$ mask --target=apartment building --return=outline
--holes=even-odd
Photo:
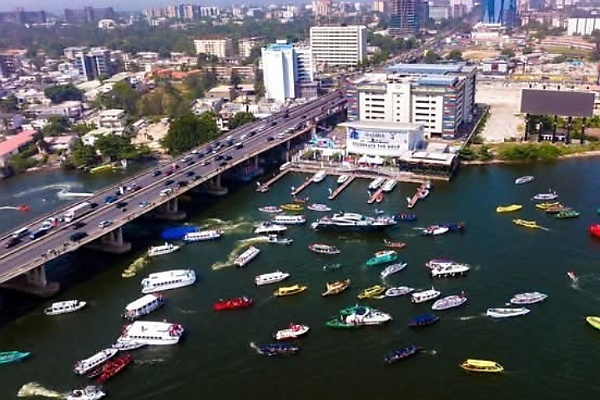
[[[233,44],[232,39],[228,38],[207,38],[205,39],[196,39],[193,41],[196,53],[197,54],[208,54],[213,55],[219,58],[225,58],[233,55]]]
[[[315,26],[310,28],[310,46],[315,67],[318,71],[322,71],[332,67],[353,67],[367,58],[367,30],[365,26],[354,26]]]
[[[104,128],[110,130],[114,134],[121,135],[125,132],[126,126],[126,120],[125,111],[121,109],[108,109],[100,112],[98,116],[98,124],[100,128]]]

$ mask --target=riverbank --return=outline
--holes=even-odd
[[[512,160],[493,159],[489,160],[481,160],[461,161],[461,165],[465,165],[469,166],[478,165],[503,164],[523,164],[535,162],[540,160]],[[594,150],[580,153],[572,153],[559,156],[556,160],[579,158],[583,158],[600,157],[600,150]]]
[[[504,143],[491,146],[487,144],[467,147],[461,151],[461,165],[468,165],[511,164],[518,164],[529,163],[539,161],[556,161],[561,159],[582,158],[596,157],[600,155],[600,143],[596,142],[592,142],[584,145],[575,145],[553,144],[544,142],[542,143]]]

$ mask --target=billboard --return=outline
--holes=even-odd
[[[562,91],[558,90],[545,90],[523,89],[522,92],[520,112],[533,115],[550,115],[580,117],[593,117],[595,94],[588,92]]]

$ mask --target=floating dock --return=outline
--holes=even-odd
[[[295,197],[297,195],[311,184],[313,182],[312,177],[307,178],[300,186],[294,189],[291,193],[291,195]]]
[[[291,171],[289,169],[285,169],[265,183],[258,186],[257,191],[262,192],[267,192],[271,185],[272,185],[277,181],[286,175],[286,174]]]
[[[412,197],[407,198],[408,206],[409,209],[411,209],[415,206],[419,199],[420,200],[425,199],[429,194],[429,190],[431,187],[431,183],[428,181],[421,184],[414,195]]]
[[[352,181],[357,177],[353,175],[350,175],[348,179],[331,193],[328,197],[329,200],[334,200],[345,188],[349,186]]]

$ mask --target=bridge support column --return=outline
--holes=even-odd
[[[179,210],[178,206],[179,202],[177,197],[174,197],[159,207],[154,215],[156,218],[171,221],[182,221],[187,217],[187,213]]]
[[[1,288],[11,289],[16,291],[28,293],[39,297],[46,298],[53,296],[60,290],[60,284],[57,282],[50,282],[47,280],[45,266],[46,265],[42,264],[9,281],[2,284]]]
[[[121,227],[109,232],[100,238],[100,240],[92,242],[84,246],[87,248],[105,252],[115,254],[122,254],[126,253],[130,251],[132,247],[131,243],[123,240],[123,236],[122,227]]]
[[[221,186],[221,174],[217,175],[212,179],[212,181],[211,185],[220,188]]]
[[[310,130],[311,136],[315,136],[317,132],[317,126],[316,124],[312,126]]]
[[[259,158],[258,156],[259,155],[255,156],[253,160],[254,162],[254,167],[257,168],[259,167]]]

